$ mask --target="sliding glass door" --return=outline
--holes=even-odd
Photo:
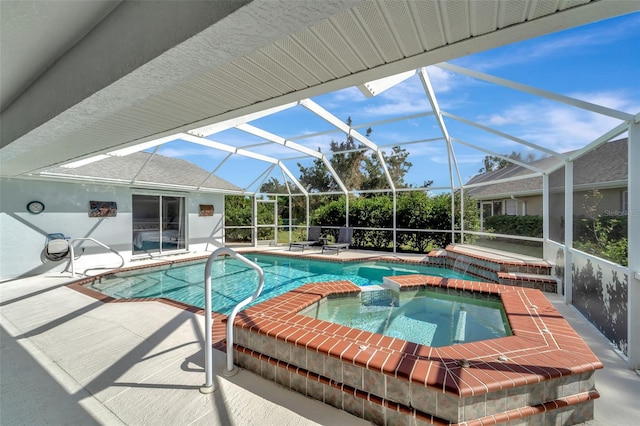
[[[136,195],[132,197],[133,235],[133,255],[141,254],[160,253],[186,249],[185,199],[185,197],[160,195]]]

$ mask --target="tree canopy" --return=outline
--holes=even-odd
[[[483,167],[480,168],[478,172],[483,173],[490,172],[502,169],[513,165],[514,164],[506,159],[498,156],[488,155],[483,158]],[[514,160],[527,163],[536,160],[536,157],[534,153],[528,153],[525,157],[519,152],[513,151],[508,155],[504,155],[504,156]]]
[[[352,135],[347,135],[344,141],[331,140],[330,145],[330,150],[333,154],[329,156],[329,162],[337,174],[348,189],[363,190],[386,188],[390,186],[381,164],[379,155],[354,139]],[[311,192],[332,192],[340,190],[339,186],[321,159],[315,159],[311,165],[306,167],[299,163],[300,181],[304,187]],[[394,146],[390,153],[380,152],[383,158],[390,176],[395,186],[400,187],[407,186],[404,180],[406,174],[413,165],[408,160],[409,152],[399,146]],[[368,127],[365,132],[365,137],[369,137],[373,130]],[[351,126],[353,120],[349,117],[346,123]]]

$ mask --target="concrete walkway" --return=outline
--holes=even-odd
[[[369,423],[334,408],[285,389],[244,370],[229,379],[222,376],[225,360],[223,352],[214,351],[216,392],[209,395],[200,394],[199,388],[205,382],[203,344],[204,317],[157,302],[125,303],[102,303],[64,287],[65,279],[46,277],[37,277],[0,283],[1,352],[0,359],[0,425],[30,425],[39,424],[62,425],[200,425],[364,425]]]
[[[640,395],[640,375],[628,368],[626,363],[614,349],[612,344],[572,306],[566,305],[559,295],[544,293],[558,311],[580,335],[604,365],[604,368],[595,372],[596,387],[602,397],[595,401],[595,419],[584,424],[591,426],[634,426],[640,424],[640,407],[638,403]]]
[[[244,370],[229,378],[223,376],[224,354],[214,351],[216,392],[207,396],[197,390],[205,381],[203,366],[203,317],[158,302],[118,303],[104,304],[65,287],[70,278],[58,275],[40,276],[0,283],[0,425],[64,424],[143,425],[364,425],[369,423],[334,408],[285,389]],[[547,295],[556,307],[582,336],[606,366],[596,373],[596,386],[602,396],[595,402],[596,418],[589,425],[635,425],[638,421],[637,399],[640,394],[640,379],[612,349],[609,343],[571,307],[564,305],[557,295]]]

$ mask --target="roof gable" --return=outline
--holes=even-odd
[[[67,168],[59,167],[48,171],[58,176],[67,175],[71,178],[84,177],[99,180],[119,180],[142,185],[158,183],[194,188],[201,188],[205,190],[235,191],[243,191],[238,186],[218,177],[188,161],[145,152],[138,152],[122,157],[112,157],[96,162],[75,168]]]
[[[602,185],[618,183],[627,179],[628,173],[628,141],[626,138],[602,144],[593,150],[581,156],[574,161],[574,186],[589,185]],[[466,193],[475,198],[484,198],[495,196],[542,193],[542,176],[535,176],[513,181],[485,185],[468,189]],[[466,185],[485,183],[507,178],[530,175],[534,172],[520,165],[515,165],[487,173],[478,174],[469,180]],[[554,166],[562,162],[562,159],[546,157],[528,164],[544,170],[549,170]],[[561,188],[564,184],[564,174],[561,170],[550,174],[550,188]]]

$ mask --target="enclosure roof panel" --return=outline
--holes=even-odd
[[[72,13],[76,2],[2,1],[2,86],[0,92],[8,95],[2,107],[0,166],[2,176],[21,176],[107,152],[345,88],[496,47],[638,10],[636,2],[594,0],[497,2],[492,0],[433,1],[357,0],[258,0],[250,1],[182,2],[94,2],[95,8],[78,15]],[[37,64],[17,60],[25,54],[18,46],[28,44],[49,46],[37,56]],[[61,24],[54,17],[67,13],[78,18]],[[3,78],[22,75],[26,78]]]

